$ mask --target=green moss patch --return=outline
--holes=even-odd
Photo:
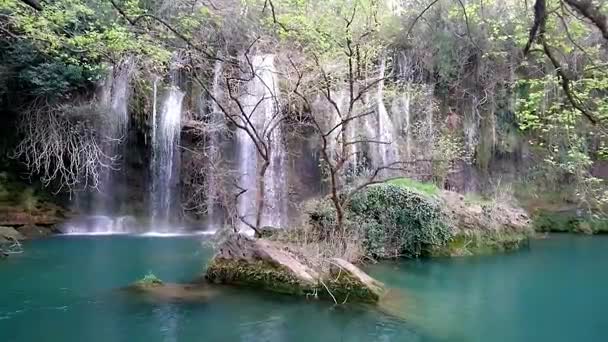
[[[483,232],[479,231],[472,234],[461,233],[456,235],[444,245],[440,246],[431,246],[427,249],[428,256],[437,257],[469,256],[472,255],[487,255],[499,252],[506,252],[516,250],[528,244],[530,236],[524,233],[506,232]]]
[[[242,261],[217,258],[212,261],[207,270],[206,277],[210,282],[222,284],[229,284],[238,285],[261,289],[279,293],[302,295],[313,293],[317,288],[316,284],[307,284],[293,276],[291,273],[285,270],[280,266],[263,261]]]
[[[338,303],[342,303],[351,301],[356,302],[373,303],[377,303],[381,298],[380,294],[371,290],[357,279],[351,276],[346,272],[344,272],[337,276],[330,277],[329,279],[324,281],[325,285],[330,289],[331,293],[335,298]],[[329,296],[326,289],[323,288],[324,295]]]
[[[148,273],[141,279],[134,283],[134,286],[139,287],[147,288],[150,287],[156,287],[161,286],[163,285],[163,281],[153,274],[152,273]]]
[[[409,178],[397,178],[399,179],[394,179],[387,182],[389,184],[415,191],[416,191],[428,196],[434,196],[438,195],[440,190],[435,184],[431,183],[420,182]]]
[[[577,211],[573,210],[571,211],[556,212],[544,211],[537,211],[533,216],[533,226],[537,232],[575,233],[592,235],[595,234],[608,234],[608,218],[600,217],[596,217],[592,215],[577,215]]]

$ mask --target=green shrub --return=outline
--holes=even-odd
[[[138,280],[135,284],[138,286],[145,287],[152,287],[159,286],[163,285],[163,281],[157,277],[157,276],[150,272],[149,273],[145,275],[142,279]]]
[[[541,232],[564,232],[586,234],[590,235],[597,234],[603,234],[608,233],[608,219],[604,216],[592,214],[578,214],[576,210],[571,210],[569,211],[558,212],[544,211],[537,211],[533,217],[533,224],[536,231]]]
[[[431,183],[427,183],[421,182],[408,178],[397,178],[399,179],[394,179],[387,182],[389,184],[413,190],[420,192],[425,195],[434,196],[439,193],[439,188],[435,184]]]
[[[39,202],[39,198],[36,194],[35,189],[31,187],[27,187],[19,196],[19,203],[21,207],[25,210],[29,212],[31,212],[35,210]]]
[[[351,201],[348,208],[350,220],[357,223],[365,237],[365,247],[372,255],[380,257],[388,257],[401,255],[417,257],[429,246],[445,244],[453,234],[448,218],[443,212],[440,204],[437,200],[400,186],[385,184],[386,185],[371,186],[356,194]]]
[[[436,198],[427,196],[417,191],[400,186],[389,184],[382,184],[368,187],[355,194],[346,208],[345,229],[358,232],[352,236],[362,236],[362,243],[366,253],[374,257],[385,258],[402,256],[417,257],[421,255],[424,250],[431,246],[445,244],[452,235],[451,225],[447,216],[442,210],[439,202]],[[321,238],[331,236],[331,232],[336,229],[335,218],[335,210],[329,199],[310,201],[305,207],[305,213],[308,217],[311,225],[319,234]]]

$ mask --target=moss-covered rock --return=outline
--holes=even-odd
[[[327,279],[324,283],[329,289],[337,302],[346,302],[350,300],[358,302],[370,302],[375,303],[379,301],[386,292],[384,284],[374,279],[352,264],[342,259],[334,258],[331,261],[330,273]]]
[[[151,273],[148,273],[141,279],[137,281],[133,284],[134,287],[141,288],[147,288],[158,287],[163,285],[163,281]]]
[[[382,284],[374,280],[355,266],[346,261],[339,259],[333,259],[331,271],[327,275],[308,266],[310,263],[303,260],[280,242],[261,239],[254,239],[234,233],[218,246],[218,252],[211,261],[206,271],[206,279],[212,283],[237,285],[260,289],[278,293],[302,296],[309,296],[338,297],[342,300],[349,298],[353,301],[368,302],[377,302],[382,295],[384,289]]]
[[[120,290],[139,296],[145,300],[155,302],[205,302],[217,295],[219,291],[204,283],[179,284],[175,283],[158,283],[148,284],[150,283],[142,284],[141,282],[137,282],[127,287]]]
[[[428,256],[437,257],[450,257],[495,254],[493,253],[513,251],[527,245],[531,235],[513,232],[507,232],[495,233],[484,231],[478,231],[472,234],[460,233],[456,235],[446,244],[442,246],[433,246],[428,249]]]
[[[571,210],[552,211],[546,210],[537,210],[533,215],[533,225],[536,231],[540,232],[569,233],[585,234],[589,235],[600,234],[608,234],[608,218],[594,215],[573,209]]]
[[[427,251],[429,256],[464,256],[486,254],[516,250],[526,245],[534,233],[529,216],[523,209],[511,203],[498,203],[494,201],[469,201],[460,194],[448,191],[442,191],[441,196],[444,206],[454,224],[455,231],[454,235],[446,244],[439,246],[428,246]]]
[[[303,281],[289,271],[288,269],[272,263],[261,260],[252,261],[238,260],[234,260],[219,258],[212,261],[208,267],[206,274],[206,278],[211,282],[221,284],[227,284],[243,286],[260,289],[286,294],[301,295],[312,294],[317,288],[316,282],[309,282]]]
[[[15,240],[19,241],[24,239],[24,236],[18,231],[11,227],[8,227],[0,226],[0,243],[7,243],[12,241]]]

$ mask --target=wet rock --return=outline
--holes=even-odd
[[[351,263],[345,260],[337,258],[330,259],[330,272],[327,284],[336,300],[340,302],[345,302],[349,300],[360,302],[376,302],[380,300],[386,292],[384,284],[376,280]]]
[[[283,293],[303,295],[316,289],[318,276],[316,272],[296,259],[292,254],[279,248],[274,242],[258,239],[253,239],[240,234],[231,234],[218,248],[218,252],[212,260],[207,269],[206,277],[211,283],[242,285]]]
[[[0,226],[12,226],[35,225],[50,226],[62,222],[66,217],[65,211],[60,207],[50,204],[46,204],[46,206],[29,211],[19,207],[7,206],[0,207]]]
[[[332,297],[338,302],[338,296],[342,302],[349,297],[352,301],[377,302],[383,293],[383,285],[370,277],[355,266],[341,259],[334,259],[330,260],[333,266],[328,275],[307,266],[313,264],[302,259],[302,255],[296,255],[293,250],[293,246],[288,247],[278,242],[261,239],[255,239],[239,234],[233,234],[218,246],[217,253],[208,266],[206,273],[206,279],[213,283],[222,284],[228,284],[262,289],[274,292],[294,295]]]
[[[52,235],[57,232],[53,228],[35,225],[31,224],[20,226],[15,229],[23,235],[25,239],[30,239],[43,238]]]
[[[446,211],[454,223],[455,229],[453,236],[447,244],[430,248],[429,254],[433,256],[464,256],[495,253],[495,252],[515,250],[527,245],[529,239],[534,233],[529,216],[523,209],[512,203],[498,203],[494,201],[488,201],[468,202],[462,198],[462,195],[449,191],[443,191],[440,196],[445,206]]]
[[[8,227],[0,226],[0,243],[8,243],[14,240],[24,240],[25,238],[20,232],[11,227]]]
[[[215,289],[205,284],[184,284],[170,283],[142,284],[138,282],[124,289],[128,292],[141,296],[145,299],[153,301],[170,302],[204,302],[216,296],[219,292]]]

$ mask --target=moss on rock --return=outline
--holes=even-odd
[[[537,232],[570,233],[585,234],[589,235],[600,234],[604,234],[608,233],[608,218],[579,213],[575,210],[555,211],[539,210],[534,213],[533,217],[533,224],[534,228]]]
[[[163,281],[151,273],[148,273],[141,279],[137,281],[133,284],[134,287],[143,288],[148,288],[161,286],[163,285]]]
[[[431,246],[427,251],[427,256],[438,257],[445,257],[464,256],[493,254],[499,252],[504,252],[513,251],[527,245],[531,235],[517,232],[499,232],[480,232],[473,234],[460,233],[456,235],[446,244],[442,246]]]
[[[323,283],[327,286],[336,300],[341,303],[349,301],[376,303],[382,298],[386,291],[383,284],[369,276],[353,265],[341,259],[333,258],[330,273]]]
[[[374,303],[378,301],[384,292],[384,285],[370,277],[354,265],[344,260],[335,258],[328,261],[332,266],[328,272],[310,268],[312,263],[299,253],[293,250],[294,246],[287,247],[279,242],[260,239],[253,239],[236,234],[229,237],[217,247],[218,252],[208,266],[205,277],[210,283],[244,286],[278,293],[302,296],[318,296],[340,298],[340,301],[348,300],[353,301]]]
[[[303,295],[314,292],[317,285],[313,283],[309,284],[303,282],[299,279],[291,274],[288,270],[278,265],[268,262],[260,260],[254,261],[236,260],[232,260],[220,258],[214,258],[207,269],[206,278],[213,283],[238,285],[261,289],[279,293],[298,295]]]

